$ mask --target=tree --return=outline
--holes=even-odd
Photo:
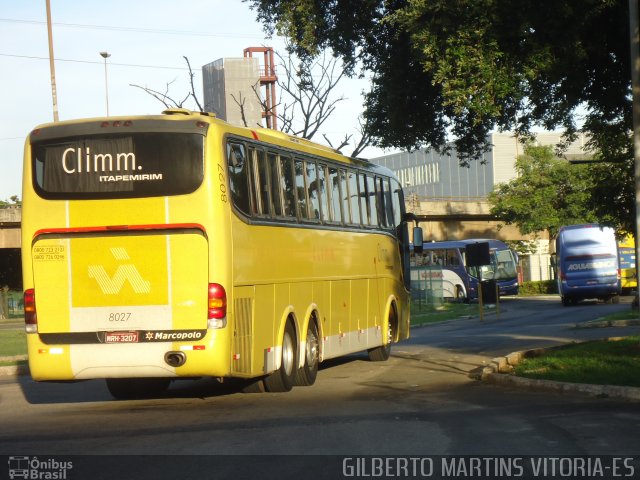
[[[19,206],[23,203],[17,195],[14,195],[10,197],[8,201],[6,201],[0,200],[0,208],[3,207],[15,205]]]
[[[281,131],[310,140],[320,133],[323,126],[333,115],[338,104],[347,99],[342,95],[338,96],[334,95],[350,66],[340,65],[336,58],[325,52],[314,58],[306,56],[301,58],[296,55],[291,45],[287,44],[288,57],[276,52],[280,66],[285,73],[278,76],[277,84],[279,88],[280,102],[271,108],[262,99],[256,85],[255,91],[262,103],[263,110],[274,109],[277,113]],[[370,144],[370,136],[365,131],[365,126],[360,118],[358,140],[354,141],[354,135],[346,132],[338,145],[325,134],[321,134],[326,142],[333,148],[340,152],[346,147],[355,142],[350,156],[356,157]]]
[[[542,3],[538,0],[340,0],[247,0],[269,33],[276,31],[290,40],[299,56],[314,56],[328,47],[351,66],[361,61],[364,68],[374,73],[372,91],[367,97],[365,116],[376,145],[411,149],[421,146],[446,147],[448,129],[453,133],[455,148],[465,161],[479,157],[488,146],[487,134],[493,129],[516,129],[521,136],[537,124],[549,129],[564,127],[570,137],[576,130],[576,110],[585,108],[584,129],[595,134],[605,129],[615,136],[616,143],[627,141],[631,123],[630,71],[627,2],[622,0],[564,0]],[[605,155],[607,143],[599,135],[592,136]]]
[[[364,118],[374,146],[410,149],[427,146],[442,150],[455,147],[464,166],[490,148],[488,133],[494,130],[513,130],[523,139],[537,126],[550,130],[564,129],[567,141],[572,139],[582,120],[581,128],[592,139],[589,147],[607,161],[623,162],[624,167],[600,171],[605,178],[599,198],[615,198],[619,207],[602,219],[612,223],[633,225],[633,218],[623,216],[633,210],[633,203],[628,203],[633,187],[628,165],[632,158],[632,107],[628,23],[628,2],[624,0],[516,0],[243,0],[249,3],[269,33],[277,32],[290,40],[298,54],[312,57],[328,47],[350,65],[360,64],[373,75],[371,92],[366,96]]]
[[[336,59],[324,53],[319,59],[297,58],[292,52],[287,59],[276,53],[285,72],[285,76],[280,76],[277,82],[280,89],[281,100],[276,106],[268,106],[260,94],[259,83],[252,87],[265,111],[270,108],[275,109],[283,132],[311,140],[333,114],[338,103],[346,99],[342,96],[336,98],[332,95],[348,68],[340,67]],[[174,81],[167,82],[164,91],[157,90],[134,84],[130,85],[144,91],[162,103],[167,108],[185,108],[185,104],[190,100],[194,103],[198,111],[205,111],[197,95],[193,81],[195,75],[186,55],[184,59],[188,66],[191,90],[181,97],[170,96],[170,88]],[[370,135],[366,133],[364,124],[360,121],[359,135],[350,155],[356,158],[370,143]],[[248,124],[245,113],[246,98],[240,93],[229,95],[240,110],[241,117],[245,127],[255,127]],[[322,135],[332,148],[340,151],[353,142],[354,134],[346,134],[340,144],[334,146],[332,142],[326,135]]]
[[[175,80],[166,83],[164,92],[147,87],[143,87],[135,84],[130,84],[130,86],[141,89],[161,102],[167,108],[186,108],[185,103],[190,99],[194,102],[198,111],[204,111],[195,91],[194,80],[195,75],[188,59],[185,55],[184,58],[188,68],[190,81],[190,91],[180,100],[169,95],[169,91],[172,84]]]
[[[551,146],[526,145],[525,154],[518,157],[515,166],[518,176],[510,182],[497,185],[488,197],[491,208],[491,214],[507,224],[515,224],[523,234],[535,234],[546,230],[551,240],[556,237],[560,227],[564,225],[595,222],[597,218],[590,201],[591,192],[592,174],[590,165],[571,165],[565,160],[556,157]]]

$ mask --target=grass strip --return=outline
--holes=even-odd
[[[527,378],[552,380],[565,382],[640,387],[640,336],[633,336],[618,340],[600,340],[571,345],[556,349],[550,350],[538,357],[524,359],[515,368],[516,375]]]
[[[26,355],[27,351],[26,334],[23,327],[19,329],[7,329],[0,330],[0,357],[4,357],[22,355]]]

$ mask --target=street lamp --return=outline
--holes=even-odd
[[[109,109],[108,90],[107,69],[107,58],[111,56],[108,52],[104,51],[98,53],[104,58],[105,81],[105,85],[106,105],[106,110],[107,118],[109,115]]]

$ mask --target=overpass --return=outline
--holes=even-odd
[[[505,241],[530,240],[531,238],[522,235],[516,226],[505,225],[490,214],[490,205],[485,198],[431,198],[420,197],[415,194],[409,194],[405,200],[407,211],[415,214],[424,230],[425,240],[441,241],[446,240],[470,238],[494,238]]]
[[[0,207],[0,288],[6,285],[13,290],[22,290],[22,278],[20,249],[21,245],[21,233],[20,229],[21,219],[21,208],[18,206]]]
[[[4,208],[0,208],[0,249],[13,248],[21,248],[21,243],[20,227],[21,221],[21,208],[18,206],[12,206]]]

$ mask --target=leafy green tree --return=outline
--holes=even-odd
[[[560,227],[564,225],[595,222],[597,217],[590,203],[590,189],[592,181],[591,165],[571,165],[565,160],[557,158],[551,146],[539,146],[527,145],[525,149],[525,154],[518,157],[515,166],[518,176],[510,182],[497,185],[488,197],[492,214],[507,224],[515,224],[523,234],[533,234],[548,230],[550,238],[555,238]]]
[[[0,200],[0,207],[4,207],[12,205],[21,205],[21,201],[17,195],[14,195],[10,197],[8,201],[4,200]]]
[[[373,89],[367,98],[365,118],[376,145],[384,147],[413,148],[427,145],[446,148],[448,131],[455,137],[454,146],[464,162],[478,158],[488,146],[487,134],[494,129],[516,129],[521,136],[537,125],[549,129],[564,128],[570,137],[576,130],[576,110],[585,111],[584,130],[591,133],[597,148],[609,157],[608,147],[627,143],[632,124],[631,110],[628,20],[628,2],[623,0],[246,0],[270,33],[276,31],[290,40],[299,56],[314,56],[328,47],[348,65],[361,65],[373,74]]]

